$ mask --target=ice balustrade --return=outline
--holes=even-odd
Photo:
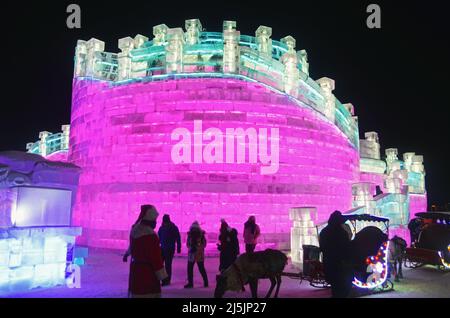
[[[33,143],[27,143],[26,148],[27,152],[44,156],[47,156],[60,151],[68,151],[69,147],[69,141],[70,125],[62,125],[62,132],[55,133],[45,132],[40,132],[40,140]]]
[[[328,100],[330,93],[326,94],[321,86],[306,73],[309,68],[306,51],[302,50],[292,55],[286,39],[292,38],[295,47],[295,38],[287,37],[281,41],[272,40],[267,34],[270,44],[271,54],[265,54],[259,49],[258,36],[241,35],[235,29],[235,25],[226,24],[234,21],[225,21],[224,26],[224,33],[216,32],[199,32],[197,40],[190,43],[179,38],[180,29],[170,29],[164,25],[157,26],[159,33],[155,33],[155,39],[151,40],[139,35],[140,44],[136,45],[136,39],[129,38],[129,45],[121,48],[122,52],[118,54],[103,52],[104,43],[95,39],[88,41],[79,41],[75,61],[75,77],[86,77],[113,82],[114,85],[121,85],[136,81],[157,81],[175,78],[196,77],[228,77],[246,80],[250,79],[264,84],[279,91],[288,92],[293,98],[323,114],[331,120],[349,139],[355,148],[359,148],[359,137],[357,121],[346,107],[339,102],[332,94],[334,100]],[[236,72],[224,70],[224,54],[226,41],[232,41],[235,35],[238,54]],[[182,64],[176,70],[168,72],[166,68],[168,53],[180,55],[178,63]],[[129,75],[122,78],[119,74],[121,65],[118,58],[121,54],[130,61],[122,67],[129,67]],[[178,37],[171,40],[179,44],[168,46],[168,39],[170,30],[176,33]],[[287,90],[285,81],[288,77],[298,88],[293,90]],[[291,71],[284,63],[295,63],[297,70],[294,74],[286,74]],[[88,66],[83,69],[83,65],[90,65],[89,59],[91,55],[94,64],[93,71],[89,71]],[[331,102],[335,115],[328,115]],[[185,34],[187,40],[192,35]],[[288,57],[283,61],[283,55]],[[231,36],[225,32],[232,32]]]

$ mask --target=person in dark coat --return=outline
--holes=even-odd
[[[182,253],[181,252],[181,239],[179,230],[177,226],[170,220],[170,216],[166,214],[162,219],[162,224],[158,231],[158,235],[161,243],[162,255],[164,260],[166,272],[167,272],[168,276],[162,283],[162,286],[170,285],[172,273],[172,263],[175,252],[175,248],[178,254]]]
[[[243,235],[245,244],[246,252],[249,253],[253,253],[255,249],[257,242],[258,238],[260,235],[260,228],[256,223],[256,221],[255,216],[250,216],[244,225],[244,231]]]
[[[219,271],[221,272],[226,269],[233,264],[239,254],[239,247],[238,234],[236,229],[229,227],[226,221],[222,219],[221,223],[218,248],[220,252],[220,258]]]
[[[203,279],[204,287],[208,287],[208,279],[206,271],[204,265],[204,260],[205,258],[204,251],[207,244],[205,231],[202,230],[198,222],[196,220],[191,226],[187,236],[188,260],[187,268],[188,276],[188,283],[183,288],[193,288],[193,269],[196,262],[198,267],[198,268]]]
[[[327,282],[331,284],[332,293],[332,297],[343,298],[348,297],[352,288],[353,272],[351,268],[350,241],[349,235],[343,226],[345,221],[342,215],[339,211],[335,211],[329,216],[328,224],[321,232],[319,236],[319,242],[320,248],[323,254],[323,258],[324,272]]]

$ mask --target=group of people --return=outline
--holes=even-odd
[[[181,236],[178,228],[170,219],[169,215],[164,215],[158,233],[155,230],[159,213],[153,205],[143,205],[138,218],[131,228],[129,247],[122,258],[125,263],[131,255],[128,295],[135,298],[148,297],[161,297],[161,286],[170,285],[172,276],[172,263],[175,253],[181,254]],[[188,249],[187,266],[187,283],[183,288],[193,288],[193,276],[194,266],[196,263],[203,280],[204,287],[208,287],[208,278],[204,264],[205,256],[205,249],[207,245],[206,234],[197,221],[191,224],[187,237],[186,244]],[[223,218],[221,222],[217,247],[220,252],[220,258],[219,271],[223,271],[233,264],[240,252],[238,234],[237,230],[230,227]],[[250,216],[247,222],[245,222],[243,236],[247,253],[252,253],[255,249],[260,232],[254,216]]]

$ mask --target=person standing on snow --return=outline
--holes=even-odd
[[[159,239],[155,231],[157,217],[158,213],[155,207],[151,205],[142,205],[140,214],[136,222],[132,227],[130,235],[130,242],[128,250],[123,257],[123,261],[127,262],[128,256],[131,256],[129,279],[129,297],[136,298],[156,298],[161,297],[161,286],[160,281],[168,277],[164,267]]]
[[[174,255],[176,250],[179,255],[181,252],[181,242],[180,233],[178,228],[170,219],[170,215],[164,214],[161,227],[159,228],[158,235],[161,243],[162,255],[164,260],[166,272],[167,272],[168,276],[165,280],[163,280],[162,286],[170,285],[171,281],[172,267],[172,263]]]

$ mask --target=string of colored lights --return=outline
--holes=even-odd
[[[371,289],[375,288],[384,284],[387,278],[388,270],[388,257],[387,253],[389,246],[389,241],[383,243],[378,252],[376,256],[371,256],[366,259],[366,262],[368,266],[368,273],[370,269],[373,273],[368,277],[366,282],[362,282],[355,277],[354,278],[353,283],[356,287],[367,289]]]
[[[441,251],[438,252],[438,253],[441,260],[442,265],[447,269],[450,269],[450,263],[447,263],[445,260],[444,256],[443,256]],[[447,248],[450,253],[450,243]]]

